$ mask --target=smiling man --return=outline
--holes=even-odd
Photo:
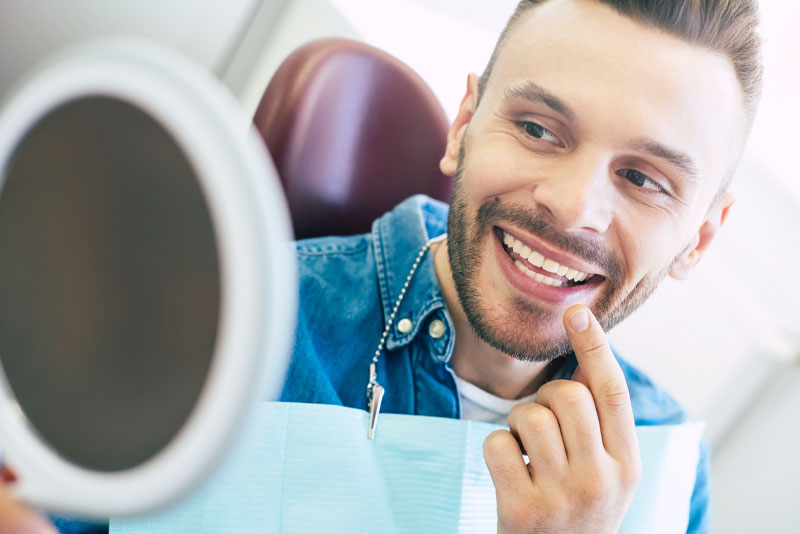
[[[450,130],[441,169],[456,179],[450,208],[430,199],[414,196],[375,222],[369,235],[299,241],[300,307],[296,345],[281,400],[368,408],[364,389],[367,369],[380,339],[375,372],[386,391],[382,411],[509,423],[509,429],[490,434],[483,452],[498,493],[498,530],[506,532],[615,532],[627,510],[641,474],[634,425],[675,424],[689,419],[681,407],[640,372],[612,354],[603,334],[643,303],[666,275],[684,279],[708,249],[735,199],[727,189],[753,119],[760,86],[756,0],[526,0],[519,3],[482,76],[469,75],[465,96]],[[709,531],[708,453],[703,450],[690,506],[689,532]],[[10,527],[25,513],[10,504],[0,514]],[[62,532],[88,532],[90,527],[62,522]]]

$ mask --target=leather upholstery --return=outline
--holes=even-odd
[[[444,153],[448,123],[444,110],[431,90],[419,76],[396,58],[369,45],[345,39],[327,38],[308,43],[295,51],[284,61],[268,85],[256,112],[254,122],[264,139],[276,164],[288,200],[297,238],[325,235],[345,235],[369,231],[371,222],[409,196],[420,192],[445,201],[449,200],[452,181],[439,171],[438,162]]]

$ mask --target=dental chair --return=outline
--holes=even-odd
[[[337,38],[325,38],[305,44],[286,58],[270,81],[254,116],[254,123],[269,148],[286,194],[297,238],[331,235],[346,235],[370,231],[372,221],[407,197],[420,193],[448,202],[453,180],[440,172],[438,163],[445,149],[448,120],[440,103],[425,82],[406,65],[387,53],[360,42]]]

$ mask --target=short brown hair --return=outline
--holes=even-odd
[[[645,25],[654,27],[688,42],[722,54],[731,60],[744,95],[745,110],[751,123],[755,113],[761,91],[763,69],[760,54],[761,41],[756,31],[759,21],[759,16],[757,0],[597,0],[613,8],[619,13]],[[500,36],[487,66],[478,82],[478,100],[484,91],[499,51],[504,45],[508,35],[525,13],[547,0],[521,0]]]

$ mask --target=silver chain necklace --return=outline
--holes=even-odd
[[[423,257],[433,243],[444,240],[448,234],[443,234],[427,241],[418,254],[407,276],[398,298],[395,303],[370,365],[370,376],[367,388],[367,395],[369,410],[369,418],[368,439],[374,439],[375,432],[376,428],[382,400],[385,393],[385,389],[377,380],[377,363],[386,341],[389,332],[393,324],[397,312],[403,300],[410,283]]]

